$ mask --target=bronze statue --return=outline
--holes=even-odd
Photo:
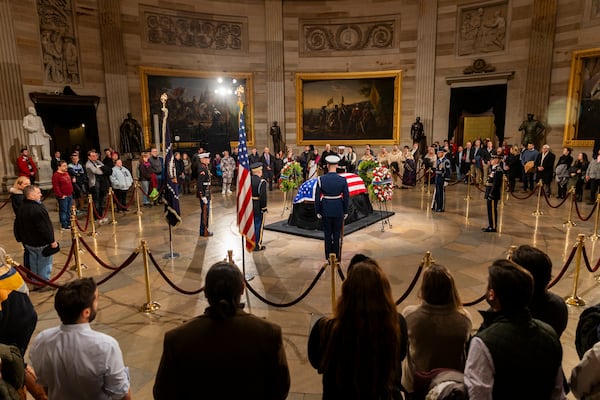
[[[523,131],[521,143],[526,147],[528,143],[532,143],[537,148],[539,148],[540,139],[542,139],[543,133],[545,130],[545,125],[539,121],[534,119],[534,114],[528,113],[527,116],[527,120],[523,121],[519,128],[519,131]]]
[[[272,138],[273,142],[273,147],[275,154],[279,153],[281,149],[281,138],[282,140],[281,130],[279,126],[277,121],[273,121],[273,125],[270,128],[270,134]]]
[[[129,112],[126,119],[125,118],[120,127],[120,149],[122,154],[127,153],[141,153],[142,149],[142,129],[138,121],[132,118]]]
[[[422,122],[420,121],[420,117],[416,117],[415,122],[411,125],[411,129],[410,134],[414,144],[419,144],[419,153],[422,155],[426,154],[427,150],[426,135],[425,137],[424,128]]]

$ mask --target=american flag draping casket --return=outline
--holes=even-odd
[[[321,221],[317,217],[314,209],[315,191],[318,178],[314,178],[305,182],[299,187],[298,192],[293,201],[293,209],[288,219],[288,225],[311,230],[322,230]],[[340,173],[339,175],[345,177],[348,183],[350,197],[348,218],[344,222],[348,224],[361,219],[374,212],[369,198],[367,189],[363,181],[358,175],[350,173]]]
[[[298,192],[293,201],[293,204],[302,203],[306,201],[315,202],[315,191],[318,178],[313,178],[303,183],[299,188]],[[358,175],[351,173],[340,173],[339,175],[345,178],[348,183],[349,193],[351,197],[359,194],[368,193],[365,185],[362,179]]]

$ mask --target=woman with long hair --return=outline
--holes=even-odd
[[[415,393],[415,398],[419,398],[419,391],[428,389],[416,387],[415,374],[420,372],[425,373],[437,368],[448,368],[463,371],[466,359],[466,344],[469,338],[472,325],[470,314],[463,307],[453,277],[447,268],[441,265],[433,264],[424,270],[420,294],[422,301],[421,305],[412,305],[405,308],[403,312],[408,327],[409,353],[403,364],[403,372],[402,383],[408,392]]]
[[[330,318],[323,317],[316,323],[311,332],[308,344],[308,357],[311,364],[323,377],[323,399],[368,400],[400,399],[401,360],[406,356],[406,328],[404,320],[397,312],[395,303],[392,297],[390,284],[385,274],[375,260],[365,257],[360,261],[352,264],[342,285],[342,292],[337,303],[334,316]]]

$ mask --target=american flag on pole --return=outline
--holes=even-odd
[[[246,238],[246,249],[251,253],[255,246],[255,240],[254,220],[252,199],[251,176],[247,148],[247,140],[243,106],[240,101],[239,124],[239,131],[237,185],[237,223],[239,228],[239,232]]]
[[[299,187],[298,192],[293,201],[293,204],[297,204],[306,201],[315,201],[315,191],[318,178],[313,178],[307,181],[306,181]],[[351,173],[340,173],[339,175],[347,179],[350,197],[363,193],[367,193],[367,190],[362,179],[358,175]]]
[[[180,204],[177,184],[172,181],[177,178],[177,177],[173,152],[171,141],[171,135],[169,130],[168,123],[164,120],[166,132],[165,137],[166,156],[163,168],[163,177],[166,177],[165,182],[164,196],[165,198],[165,207],[164,212],[168,222],[172,226],[176,226],[181,222],[180,211]]]

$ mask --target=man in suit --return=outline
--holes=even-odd
[[[269,191],[272,191],[273,184],[274,170],[274,156],[270,152],[268,147],[265,147],[262,155],[261,155],[259,160],[262,165],[262,175],[264,179],[268,182],[269,186]]]
[[[543,188],[547,196],[551,196],[551,186],[553,175],[554,169],[555,155],[550,151],[550,145],[544,144],[541,152],[537,156],[534,164],[537,175],[538,182],[541,179],[543,183]]]
[[[282,400],[286,398],[290,387],[290,376],[282,340],[282,331],[278,325],[244,312],[240,301],[244,288],[243,276],[235,265],[222,261],[211,266],[205,278],[205,293],[209,306],[203,314],[170,331],[165,334],[164,346],[153,389],[154,399],[161,400],[202,398],[231,400],[245,398],[249,399]]]
[[[349,191],[346,179],[338,175],[336,171],[340,158],[336,155],[330,155],[326,157],[328,173],[318,178],[315,194],[315,212],[318,218],[323,219],[323,226],[325,245],[325,258],[328,259],[330,253],[335,253],[339,261],[341,252],[340,245],[341,232],[343,227],[343,221],[348,216],[349,198]]]
[[[264,164],[258,163],[250,165],[252,173],[251,180],[252,196],[254,220],[255,238],[256,242],[254,250],[257,251],[261,251],[266,248],[262,244],[262,239],[264,216],[267,212],[267,203],[266,180],[262,178]]]

